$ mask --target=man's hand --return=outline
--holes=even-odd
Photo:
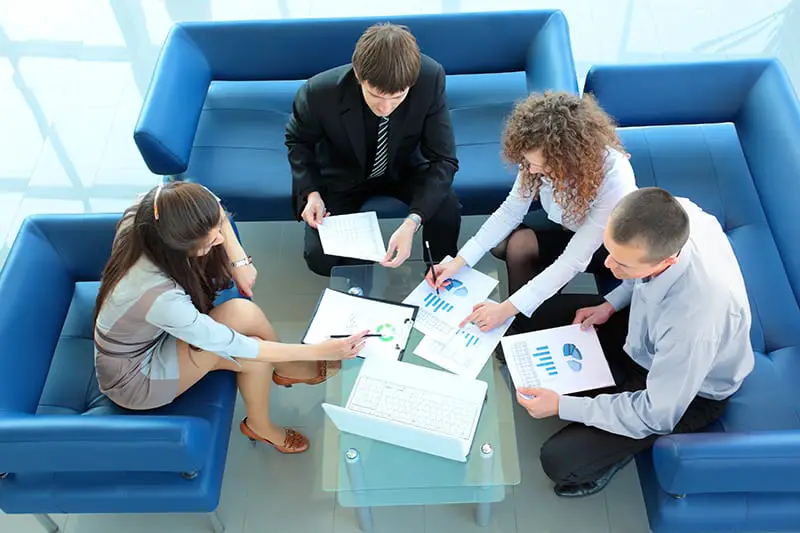
[[[581,330],[588,330],[589,328],[603,324],[608,321],[615,310],[609,302],[605,302],[597,306],[578,309],[574,320],[572,324],[581,324]]]
[[[490,302],[483,302],[475,305],[471,314],[462,321],[459,327],[463,328],[467,323],[471,322],[477,326],[483,333],[494,329],[503,323],[509,318],[520,312],[508,299],[501,304]]]
[[[306,203],[301,215],[302,219],[313,229],[317,229],[318,225],[322,224],[324,218],[329,214],[326,209],[320,194],[317,192],[313,192],[308,195]]]
[[[560,395],[553,390],[541,388],[522,388],[517,390],[517,402],[526,409],[531,417],[536,418],[545,418],[558,415],[559,403]]]
[[[387,254],[381,264],[386,267],[395,268],[401,266],[410,255],[416,226],[413,220],[406,219],[394,233],[390,239]]]

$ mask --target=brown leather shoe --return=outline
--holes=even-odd
[[[285,439],[282,445],[274,443],[254,433],[247,424],[247,416],[240,422],[240,431],[254,444],[259,442],[270,445],[279,451],[286,454],[292,454],[301,453],[307,450],[310,445],[308,438],[293,429],[285,428],[286,434]]]
[[[334,376],[341,368],[341,361],[317,361],[317,367],[318,371],[315,377],[305,379],[291,378],[279,375],[277,372],[273,372],[272,380],[276,385],[289,388],[293,385],[298,384],[316,385],[324,382],[330,377]]]

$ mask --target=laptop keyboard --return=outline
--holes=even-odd
[[[458,399],[428,391],[369,377],[362,376],[358,380],[348,403],[348,409],[438,433],[463,439],[468,439],[475,419],[479,413],[480,406],[466,404]]]

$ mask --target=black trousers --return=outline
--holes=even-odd
[[[455,257],[458,250],[458,240],[461,222],[461,204],[452,189],[433,216],[424,221],[422,230],[424,239],[429,242],[434,262],[438,262],[448,255]],[[346,193],[323,195],[323,200],[328,211],[333,215],[357,213],[370,198],[378,196],[387,196],[395,198],[407,204],[411,203],[412,191],[408,182],[391,182],[382,178],[375,178]],[[318,231],[306,225],[304,247],[304,257],[310,270],[322,276],[329,276],[333,267],[348,264],[364,264],[366,261],[325,255],[323,251]]]
[[[548,439],[541,448],[540,457],[544,471],[554,483],[564,485],[585,483],[595,480],[605,474],[611,466],[631,455],[651,448],[659,435],[652,435],[642,439],[636,439],[612,433],[578,423],[570,423]],[[593,396],[603,393],[615,393],[646,389],[647,371],[631,359],[623,350],[628,327],[628,308],[612,315],[608,322],[597,329],[599,339],[617,385],[612,388],[588,392],[585,396]],[[521,315],[515,321],[515,328],[520,331],[530,331],[561,326],[571,323],[578,308],[602,304],[605,299],[596,295],[574,294],[555,295],[537,309],[529,319]],[[716,401],[696,396],[674,429],[673,433],[690,433],[703,429],[721,416],[727,404],[727,400]]]

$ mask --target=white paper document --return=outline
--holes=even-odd
[[[515,317],[512,317],[496,328],[488,332],[481,332],[479,328],[473,324],[467,324],[463,329],[457,329],[456,334],[446,342],[441,342],[430,336],[426,336],[417,346],[414,351],[416,355],[433,363],[444,369],[464,377],[473,379],[477,377],[505,333],[513,321]]]
[[[471,313],[475,304],[485,301],[497,285],[498,281],[468,266],[464,266],[451,278],[448,286],[439,289],[439,295],[424,279],[402,303],[416,306],[420,308],[414,327],[425,335],[429,335],[442,342],[447,342],[455,335],[461,321]]]
[[[322,224],[317,227],[324,253],[333,256],[353,258],[379,262],[385,258],[387,252],[380,229],[376,212],[370,212],[331,216],[325,218]]]
[[[413,324],[415,308],[403,305],[373,300],[343,293],[330,289],[324,289],[314,316],[303,340],[305,344],[316,344],[326,341],[334,335],[351,335],[365,330],[380,336],[366,338],[364,348],[358,357],[397,360],[406,346]]]
[[[501,340],[507,365],[515,388],[541,387],[553,390],[560,394],[568,394],[612,386],[615,384],[594,328],[582,332],[579,324],[561,327],[505,337]]]
[[[340,430],[391,444],[458,461],[465,462],[471,448],[488,386],[484,381],[463,378],[438,370],[402,362],[368,359],[363,364],[345,407],[322,403],[323,409]]]

